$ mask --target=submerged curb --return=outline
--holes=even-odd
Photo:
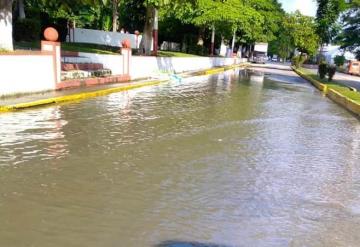
[[[151,81],[135,83],[132,85],[121,86],[107,89],[96,90],[96,91],[78,93],[44,99],[29,102],[10,105],[0,105],[0,113],[23,110],[29,108],[61,103],[82,100],[110,94],[129,90],[148,86],[152,86],[160,84],[170,80],[154,80]],[[207,75],[219,73],[232,69],[239,67],[244,67],[248,66],[247,62],[242,64],[240,64],[222,67],[205,70],[194,72],[193,76]]]
[[[7,112],[20,110],[34,107],[47,105],[52,104],[74,101],[101,96],[107,95],[113,93],[134,89],[142,87],[156,85],[166,81],[164,80],[158,80],[154,81],[147,82],[134,84],[135,85],[130,85],[122,86],[114,88],[106,89],[90,92],[86,92],[68,95],[39,100],[30,102],[22,103],[11,105],[0,106],[0,112]]]
[[[307,80],[314,86],[318,89],[323,92],[323,94],[329,98],[349,111],[359,116],[360,116],[360,104],[349,98],[345,96],[339,92],[333,89],[329,89],[328,85],[327,85],[316,80],[304,74],[299,70],[294,67],[291,68],[298,74],[298,75]]]

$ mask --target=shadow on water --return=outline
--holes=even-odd
[[[155,247],[231,247],[231,246],[219,244],[211,243],[190,242],[187,241],[169,240],[171,241],[166,241],[162,242],[159,244],[155,245]]]

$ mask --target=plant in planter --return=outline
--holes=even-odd
[[[328,66],[327,70],[328,80],[331,81],[332,81],[333,78],[336,72],[336,66],[332,65],[330,66]]]
[[[327,63],[320,63],[318,68],[318,72],[320,79],[324,79],[326,75],[328,72],[327,67],[328,69],[328,67]]]

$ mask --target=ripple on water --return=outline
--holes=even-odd
[[[229,246],[356,246],[360,241],[359,195],[360,187],[360,134],[359,121],[351,115],[316,92],[306,83],[295,80],[295,74],[274,71],[264,76],[258,72],[254,75],[245,71],[232,71],[220,75],[184,79],[182,83],[170,83],[118,93],[86,101],[1,115],[0,121],[0,246],[62,246],[77,243],[88,246],[153,246],[172,240],[185,244],[192,242],[222,244]],[[284,79],[292,85],[284,85]]]

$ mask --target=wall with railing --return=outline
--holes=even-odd
[[[70,29],[68,39],[69,42],[82,43],[87,43],[103,45],[111,46],[116,47],[121,47],[121,43],[125,40],[129,40],[131,45],[131,49],[135,49],[139,48],[142,36],[140,35],[116,32],[111,32],[99,30],[88,29],[78,28],[73,28],[75,29]]]

